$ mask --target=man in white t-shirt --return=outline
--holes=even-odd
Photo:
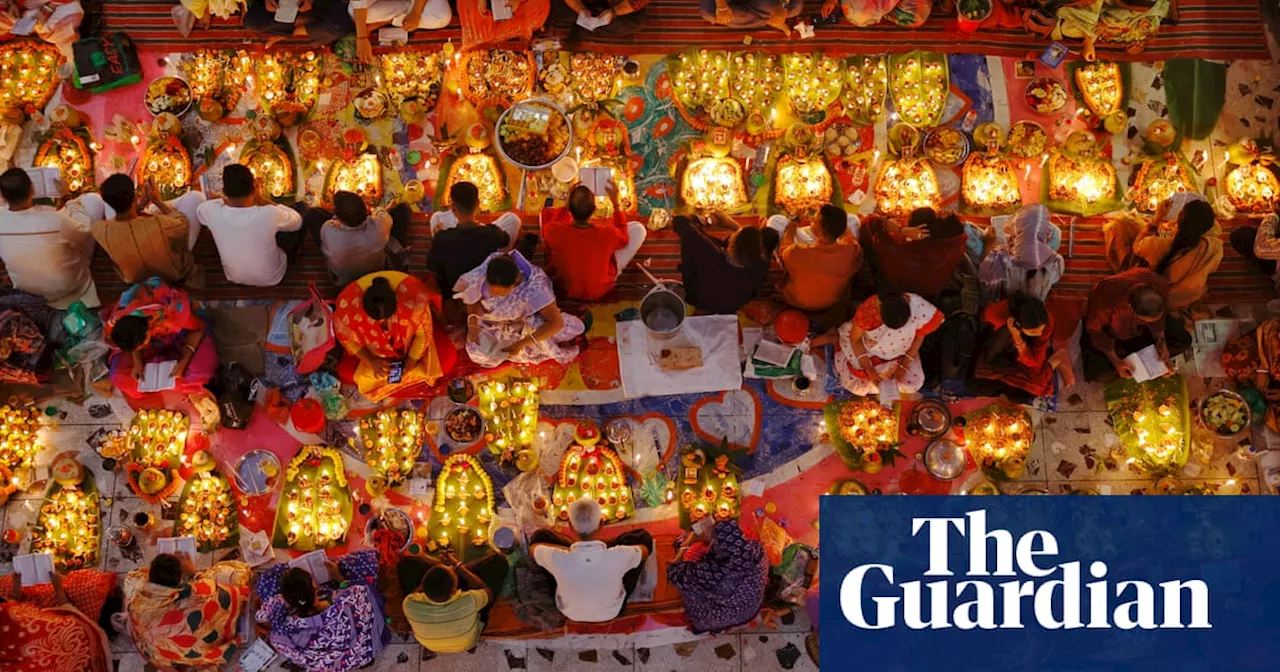
[[[0,174],[0,195],[8,206],[0,212],[0,252],[13,287],[19,290],[43,296],[51,307],[63,310],[79,299],[89,308],[99,307],[100,303],[95,284],[90,274],[90,261],[95,248],[95,241],[91,234],[91,217],[85,213],[84,200],[95,200],[99,209],[101,201],[97,194],[89,194],[69,202],[60,210],[47,206],[34,206],[34,186],[28,174],[20,168],[11,168]]]
[[[197,216],[201,224],[210,230],[216,244],[226,278],[238,284],[263,287],[276,285],[284,278],[288,263],[287,250],[291,252],[302,244],[302,215],[295,209],[272,202],[256,188],[254,177],[247,167],[240,164],[228,164],[223,171],[224,198],[208,200],[198,206]]]
[[[646,561],[653,548],[653,539],[647,531],[640,529],[626,532],[609,543],[587,539],[599,529],[602,508],[594,499],[582,498],[569,505],[570,525],[581,540],[576,542],[551,529],[539,529],[530,538],[531,552],[536,563],[552,575],[557,607],[568,620],[580,622],[605,622],[620,616],[628,598],[638,585]]]

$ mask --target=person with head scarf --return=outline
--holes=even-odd
[[[696,634],[721,631],[750,622],[759,613],[768,579],[769,565],[760,542],[745,537],[737,521],[731,519],[716,523],[704,539],[692,533],[685,538],[674,561],[667,566],[667,581],[681,592],[691,630]]]
[[[1058,251],[1061,241],[1061,230],[1051,222],[1048,208],[1041,203],[1024,205],[1005,225],[1004,243],[996,246],[981,263],[980,273],[985,301],[997,301],[1018,292],[1044,301],[1053,286],[1062,277],[1064,261]]]
[[[1175,195],[1159,206],[1151,221],[1145,224],[1133,217],[1121,217],[1107,223],[1104,228],[1107,259],[1112,269],[1118,272],[1138,266],[1150,268],[1170,282],[1169,309],[1180,310],[1200,299],[1205,294],[1208,277],[1222,262],[1223,245],[1213,209],[1202,195],[1191,193],[1181,193]]]
[[[1208,278],[1220,265],[1223,255],[1223,244],[1215,214],[1210,204],[1199,194],[1177,193],[1158,209],[1151,225],[1134,241],[1133,254],[1170,283],[1168,307],[1173,310],[1183,309],[1203,297],[1207,289]]]

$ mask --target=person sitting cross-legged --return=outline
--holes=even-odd
[[[704,538],[692,532],[685,537],[674,561],[667,565],[667,581],[680,591],[691,630],[696,634],[727,629],[748,623],[757,615],[763,602],[769,573],[769,564],[760,541],[745,537],[737,521],[731,519],[715,523]]]
[[[217,365],[217,353],[212,339],[207,337],[205,322],[197,316],[187,291],[166,285],[159,277],[134,285],[122,294],[118,304],[105,323],[105,332],[113,351],[111,357],[111,381],[119,391],[129,398],[138,398],[145,393],[142,389],[148,363],[175,362],[169,375],[174,379],[169,389],[181,393],[199,392],[213,376]]]
[[[414,557],[402,558],[397,567],[403,589],[408,593],[403,601],[403,610],[417,640],[424,648],[435,653],[461,653],[474,648],[486,626],[489,614],[502,591],[509,569],[505,556],[496,552],[491,552],[469,563],[462,563],[451,551],[446,551],[438,562]]]
[[[275,203],[265,196],[248,167],[240,164],[229,164],[223,170],[224,198],[207,200],[198,206],[196,211],[201,224],[211,231],[227,280],[242,285],[265,287],[278,285],[285,276],[290,256],[302,245],[302,216],[297,209]]]
[[[446,297],[450,297],[459,278],[484,262],[494,252],[511,250],[515,245],[522,225],[519,216],[513,213],[505,213],[487,225],[478,223],[474,219],[480,205],[478,188],[470,182],[456,182],[449,190],[449,209],[433,213],[430,219],[432,241],[426,264],[427,270],[433,274],[440,292]]]
[[[601,524],[601,506],[592,498],[579,498],[569,505],[570,526],[580,539],[576,542],[555,530],[545,528],[536,531],[530,538],[530,552],[537,564],[551,575],[555,587],[556,605],[565,618],[579,622],[605,622],[620,616],[629,598],[639,583],[647,559],[654,549],[652,536],[643,529],[629,530],[609,542],[590,540]]]
[[[833,205],[823,205],[811,226],[800,228],[797,222],[778,215],[771,217],[767,226],[780,231],[782,238],[777,252],[787,276],[780,288],[783,298],[789,304],[804,311],[824,311],[849,298],[851,281],[861,266],[862,252],[856,233],[858,221],[856,217]]]
[[[374,589],[378,571],[376,550],[364,550],[351,553],[334,562],[326,562],[325,576],[313,576],[306,568],[275,564],[260,576],[256,585],[261,606],[256,614],[257,621],[270,627],[268,643],[289,662],[309,672],[345,672],[370,665],[390,640],[381,596]]]
[[[700,0],[699,5],[700,14],[705,21],[718,25],[738,29],[748,29],[770,27],[790,36],[791,28],[786,21],[800,15],[804,6],[804,0],[792,0],[788,2],[784,0]]]
[[[542,212],[542,234],[547,250],[549,272],[562,297],[585,301],[598,301],[612,291],[621,272],[633,259],[646,238],[647,228],[640,222],[626,222],[618,202],[616,187],[611,182],[606,193],[612,204],[613,214],[610,223],[594,222],[592,218],[596,211],[595,196],[587,187],[580,185],[571,190],[566,208],[549,208]]]
[[[1081,349],[1085,378],[1091,382],[1108,382],[1118,376],[1131,379],[1134,367],[1124,358],[1149,346],[1155,346],[1158,355],[1171,370],[1171,356],[1182,353],[1190,344],[1191,337],[1178,319],[1168,313],[1169,283],[1153,270],[1140,266],[1100,280],[1091,291],[1087,305]]]
[[[399,203],[388,209],[378,209],[371,213],[366,203],[355,192],[339,191],[333,195],[333,211],[311,207],[304,217],[304,229],[313,231],[327,263],[334,285],[345,286],[368,274],[388,269],[389,264],[387,246],[393,237],[403,246],[412,213],[409,204]]]
[[[60,209],[34,204],[35,190],[29,175],[21,168],[11,168],[0,174],[0,195],[7,207],[0,209],[0,255],[13,288],[44,297],[50,307],[64,311],[77,300],[82,301],[86,307],[95,308],[100,305],[97,289],[90,272],[90,262],[96,245],[90,232],[92,216],[85,207],[93,202],[100,209],[100,197],[96,194],[87,194],[68,202]]]
[[[123,590],[129,633],[144,660],[160,670],[186,670],[215,668],[227,664],[238,650],[241,616],[249,606],[251,570],[245,563],[237,561],[221,561],[202,571],[195,571],[190,558],[185,555],[158,554],[147,567],[135,569],[124,577]]]
[[[153,183],[146,181],[139,190],[128,175],[118,173],[107,178],[100,187],[102,199],[111,212],[104,212],[105,218],[94,222],[92,226],[93,236],[115,264],[118,275],[126,283],[135,283],[157,275],[167,282],[190,289],[201,288],[204,284],[203,270],[194,260],[192,249],[199,234],[199,223],[195,217],[196,207],[205,200],[202,192],[192,191],[176,199],[173,206],[161,200]]]

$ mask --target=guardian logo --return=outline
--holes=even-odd
[[[1034,529],[1016,537],[1006,529],[988,529],[986,510],[976,510],[959,517],[920,517],[911,520],[911,535],[927,535],[929,550],[925,580],[898,581],[893,565],[863,564],[846,573],[840,585],[840,606],[845,619],[856,628],[872,630],[892,628],[900,622],[912,630],[958,628],[962,630],[1022,629],[1027,618],[1048,630],[1084,628],[1107,629],[1210,628],[1209,587],[1204,580],[1170,580],[1156,584],[1135,580],[1109,581],[1107,562],[1097,559],[1088,562],[1086,583],[1081,559],[1059,562],[1059,545],[1052,531]],[[948,550],[951,542],[967,545],[967,566],[953,568]],[[875,606],[869,618],[863,604],[867,596]],[[1184,610],[1184,597],[1189,598],[1189,608]]]
[[[822,670],[874,672],[1277,672],[1274,642],[1280,641],[1280,497],[1041,496],[1037,497],[824,496],[821,501],[818,655]]]

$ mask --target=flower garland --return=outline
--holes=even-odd
[[[492,520],[494,513],[494,498],[492,481],[474,456],[463,454],[453,454],[446,459],[436,482],[435,502],[429,524],[427,548],[431,551],[454,546],[455,534],[460,542],[456,546],[460,554],[466,547],[465,541],[470,541],[472,545],[481,547],[488,543],[487,529],[481,529]]]

